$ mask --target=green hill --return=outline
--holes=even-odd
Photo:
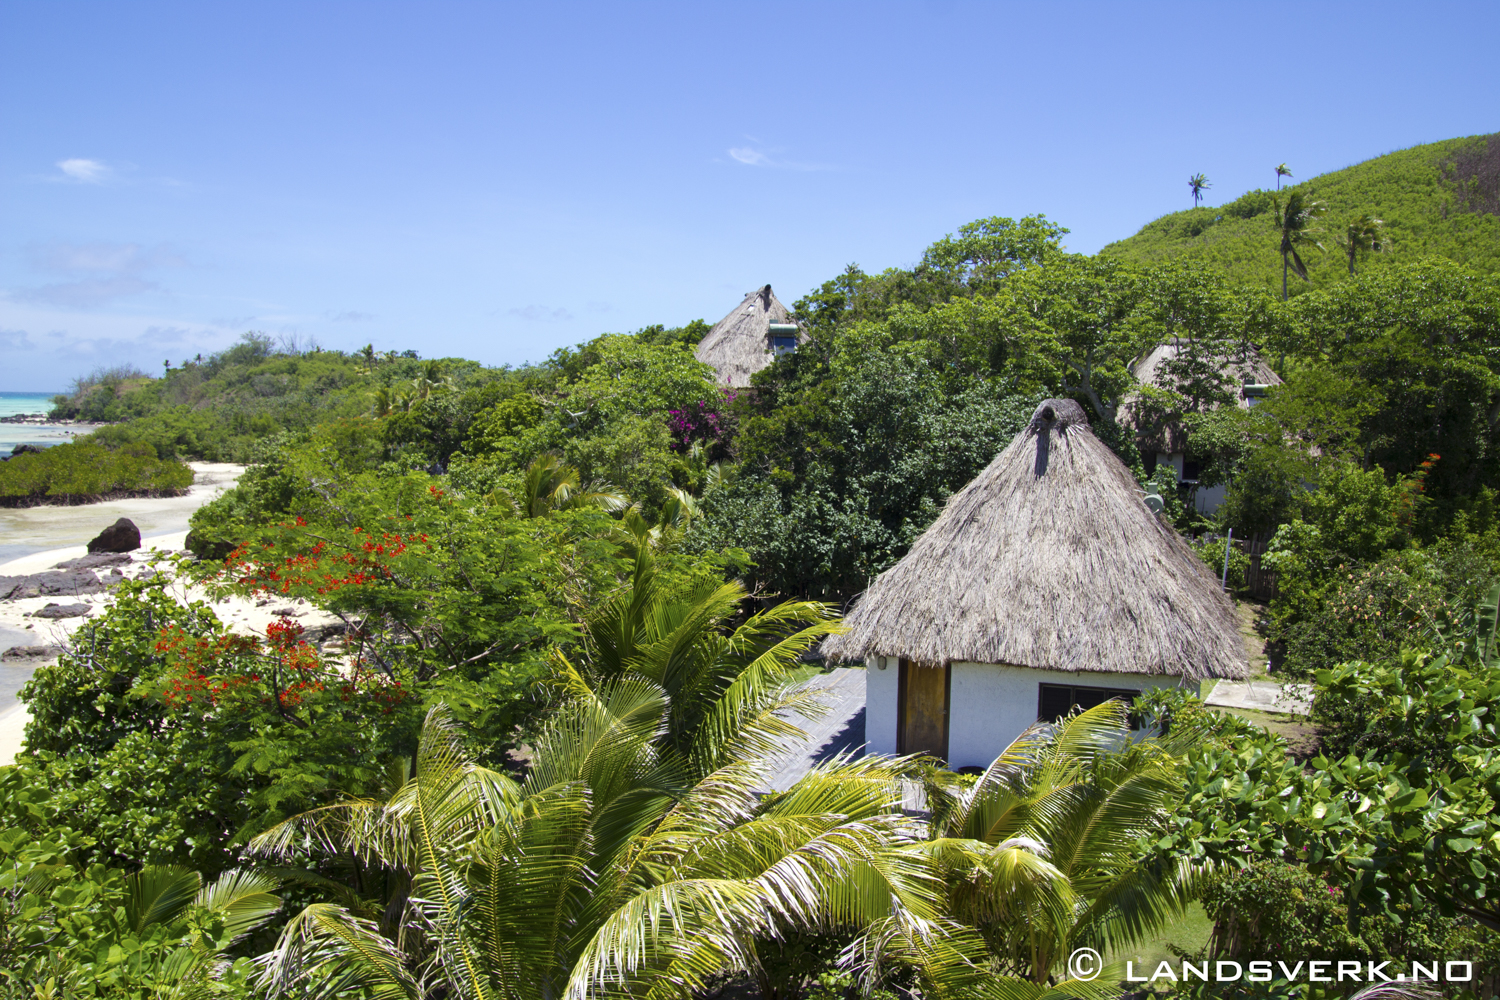
[[[1366,212],[1383,220],[1393,248],[1389,254],[1362,254],[1357,265],[1361,269],[1427,256],[1444,256],[1482,273],[1500,273],[1500,135],[1448,140],[1401,150],[1282,188],[1300,191],[1329,205],[1319,238],[1328,253],[1303,253],[1313,285],[1326,286],[1348,277],[1348,263],[1335,239],[1348,222]],[[1100,252],[1141,266],[1176,260],[1196,262],[1221,269],[1236,280],[1280,289],[1281,263],[1272,221],[1272,190],[1254,190],[1223,206],[1193,209],[1166,215],[1146,225],[1135,235],[1107,246]],[[1293,276],[1293,285],[1308,287]]]

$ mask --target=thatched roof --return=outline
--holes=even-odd
[[[1175,454],[1186,450],[1186,434],[1179,420],[1160,422],[1143,419],[1137,407],[1138,396],[1133,396],[1123,401],[1118,418],[1120,425],[1135,431],[1141,449]],[[1213,364],[1238,387],[1245,384],[1282,385],[1282,380],[1252,345],[1245,344],[1226,352],[1217,352],[1210,357]],[[1195,345],[1174,340],[1160,344],[1140,358],[1132,367],[1132,372],[1142,385],[1153,385],[1168,389],[1176,388],[1164,365]],[[1251,407],[1251,398],[1240,387],[1235,392],[1235,404],[1243,409]]]
[[[1131,473],[1092,432],[1082,408],[1071,400],[1045,400],[1028,425],[976,478],[949,500],[943,512],[897,564],[878,577],[846,618],[848,633],[825,641],[824,654],[846,661],[884,654],[935,665],[955,661],[1007,664],[1055,670],[1181,675],[1191,679],[1244,677],[1248,665],[1235,614],[1214,575],[1169,524],[1149,510]]]
[[[726,385],[741,387],[749,384],[750,376],[768,366],[774,358],[771,351],[770,324],[793,324],[789,310],[776,298],[769,284],[747,294],[742,303],[717,323],[704,337],[695,350],[696,359],[713,366]],[[806,340],[805,334],[799,334],[799,343]]]

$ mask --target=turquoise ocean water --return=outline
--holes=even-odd
[[[54,425],[18,424],[0,423],[0,454],[9,454],[17,444],[24,443],[47,445],[59,443],[69,440],[70,436],[60,428]],[[0,392],[0,418],[22,414],[47,413],[51,408],[51,397],[58,393],[44,392]]]
[[[51,397],[59,393],[39,392],[0,392],[0,417],[31,413],[47,413],[51,408]]]

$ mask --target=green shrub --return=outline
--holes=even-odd
[[[1465,917],[1443,917],[1431,907],[1397,903],[1390,914],[1365,914],[1353,922],[1344,887],[1331,883],[1302,865],[1274,858],[1260,859],[1211,881],[1201,897],[1215,928],[1207,950],[1213,957],[1243,961],[1357,960],[1390,962],[1389,975],[1408,970],[1408,961],[1469,960],[1482,968],[1500,957],[1500,940]]]
[[[87,836],[96,847],[82,851],[83,859],[125,868],[154,863],[186,864],[212,875],[235,865],[243,838],[288,814],[347,795],[365,795],[384,788],[386,766],[411,754],[422,707],[411,686],[398,684],[357,662],[351,666],[318,653],[293,622],[270,626],[266,640],[230,634],[205,604],[180,605],[165,593],[165,581],[123,583],[116,600],[55,666],[41,668],[21,693],[33,712],[19,774],[0,770],[32,790],[65,825]],[[35,804],[0,787],[0,827],[21,823],[35,811]]]
[[[128,444],[112,450],[89,438],[36,452],[20,454],[0,465],[0,504],[12,505],[45,502],[74,502],[101,498],[113,494],[159,495],[180,493],[193,483],[193,471],[180,461],[159,459],[154,447],[146,443]]]
[[[1216,576],[1223,576],[1225,572],[1225,551],[1229,548],[1229,557],[1227,567],[1227,586],[1230,591],[1237,592],[1243,591],[1246,585],[1245,574],[1250,565],[1250,557],[1224,537],[1208,538],[1194,544],[1193,548]]]

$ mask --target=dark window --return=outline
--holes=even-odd
[[[797,338],[794,336],[774,336],[772,339],[772,350],[774,355],[779,356],[786,353],[794,352],[797,346]]]
[[[1153,476],[1156,471],[1158,463],[1158,453],[1152,451],[1143,456],[1143,462],[1145,471],[1148,476]]]
[[[1197,461],[1184,460],[1181,481],[1189,483],[1196,483],[1200,477],[1201,469],[1201,462]]]
[[[1090,709],[1114,697],[1129,705],[1142,693],[1137,689],[1115,689],[1091,686],[1074,685],[1039,684],[1038,721],[1054,722],[1078,709]],[[1137,722],[1132,715],[1131,726],[1137,728]]]

